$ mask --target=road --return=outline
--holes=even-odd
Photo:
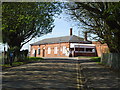
[[[3,71],[2,74],[2,86],[3,90],[9,89],[10,90],[27,89],[29,89],[34,90],[32,89],[39,90],[56,90],[61,89],[59,90],[67,89],[74,90],[79,88],[78,85],[79,83],[77,79],[78,71],[78,67],[79,61],[77,59],[65,58],[46,58],[46,59],[39,62],[26,64],[27,65],[23,65],[11,68],[8,69]]]

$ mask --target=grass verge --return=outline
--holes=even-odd
[[[99,57],[92,57],[89,59],[98,63],[100,63],[101,58]]]
[[[101,57],[92,57],[82,56],[77,57],[80,59],[89,59],[98,63],[100,63]]]
[[[9,68],[13,66],[17,66],[25,64],[34,62],[43,60],[43,58],[39,57],[29,57],[24,60],[22,61],[17,61],[12,63],[12,66],[9,65],[11,64],[6,64],[2,65],[1,63],[0,67],[1,65],[3,69],[5,68]]]

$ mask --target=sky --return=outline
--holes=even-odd
[[[74,35],[78,36],[78,32],[79,30],[80,32],[79,36],[80,34],[81,36],[79,37],[83,37],[82,36],[82,30],[80,27],[79,29],[75,22],[73,22],[70,18],[70,16],[66,14],[64,12],[62,13],[57,17],[55,19],[54,23],[55,27],[53,28],[52,32],[40,37],[34,38],[29,42],[24,45],[21,50],[29,49],[30,52],[30,44],[34,43],[35,42],[39,41],[43,39],[55,37],[68,36],[70,32],[69,33],[71,27],[73,30],[73,35]],[[3,45],[0,45],[0,51],[3,51]]]
[[[35,42],[39,41],[43,39],[55,37],[68,36],[70,32],[69,33],[71,27],[73,30],[73,35],[74,35],[78,36],[78,32],[80,29],[81,38],[82,36],[82,29],[77,27],[79,26],[75,25],[77,24],[71,20],[70,19],[69,15],[67,15],[64,13],[62,13],[59,17],[55,18],[54,25],[56,26],[54,27],[52,32],[40,37],[34,38],[28,43],[23,46],[22,49],[23,50],[28,49],[28,47],[30,51],[30,44],[31,44]]]

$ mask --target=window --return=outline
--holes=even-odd
[[[48,54],[52,53],[51,52],[51,48],[49,46],[48,48]]]
[[[57,47],[54,47],[54,54],[57,54]]]
[[[92,52],[92,48],[86,48],[86,52]]]
[[[40,48],[38,48],[38,55],[40,55]]]
[[[66,46],[63,46],[63,54],[67,53],[66,52]]]
[[[61,46],[60,50],[62,53],[62,49],[63,49]]]
[[[33,55],[35,53],[35,49],[33,49],[32,52]]]

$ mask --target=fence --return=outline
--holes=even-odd
[[[120,70],[120,53],[104,53],[103,55],[102,53],[101,61],[102,63],[114,69]]]

